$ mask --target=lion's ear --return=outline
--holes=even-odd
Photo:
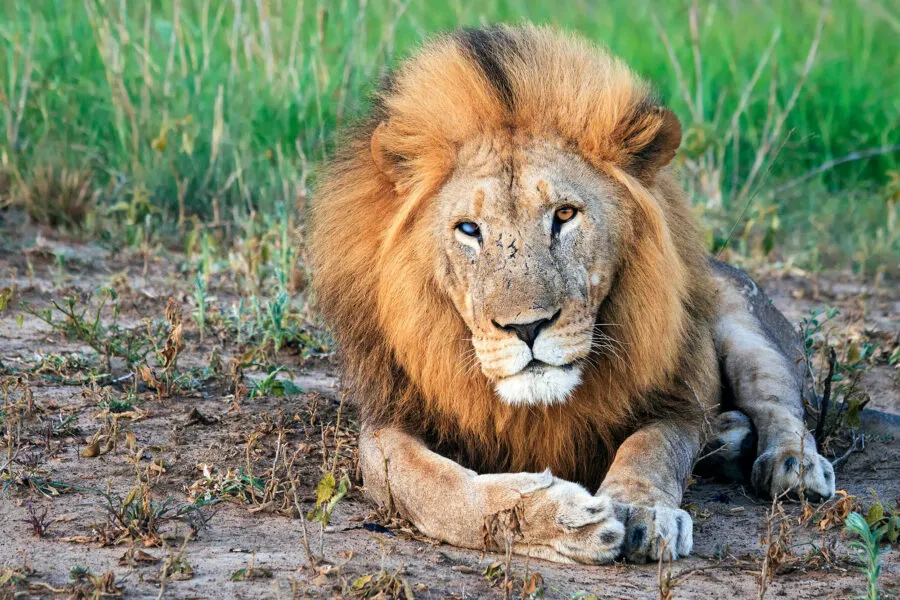
[[[392,182],[396,182],[398,175],[395,163],[387,153],[384,148],[383,141],[389,133],[389,125],[388,121],[381,121],[371,136],[370,145],[370,151],[373,162],[381,173]]]
[[[626,150],[629,154],[628,169],[634,175],[640,177],[652,177],[662,168],[669,164],[674,157],[681,142],[682,128],[677,116],[669,109],[662,107],[653,107],[638,120],[639,125],[631,131],[625,142]]]

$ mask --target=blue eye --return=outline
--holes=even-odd
[[[472,222],[460,222],[456,227],[460,232],[467,236],[476,238],[480,238],[480,228],[476,223]]]

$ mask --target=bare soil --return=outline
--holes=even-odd
[[[23,418],[14,468],[32,478],[6,484],[0,497],[0,567],[28,577],[0,586],[0,597],[49,597],[75,594],[70,569],[79,564],[96,573],[113,572],[121,594],[129,598],[393,597],[377,585],[419,598],[503,598],[502,555],[460,549],[429,541],[401,523],[384,520],[364,497],[354,466],[356,421],[351,406],[343,407],[342,422],[336,427],[341,395],[338,370],[329,357],[304,360],[290,347],[277,355],[277,363],[289,368],[278,376],[292,379],[303,393],[235,399],[228,377],[215,378],[187,392],[163,398],[141,383],[133,410],[117,416],[116,449],[87,459],[88,440],[112,417],[85,384],[67,384],[55,376],[23,375],[33,395],[34,412]],[[145,318],[162,318],[169,297],[185,309],[185,347],[177,362],[180,370],[207,365],[214,350],[225,360],[243,350],[231,340],[200,336],[190,317],[190,281],[179,271],[177,255],[152,259],[71,241],[64,242],[7,231],[0,245],[0,289],[14,283],[17,291],[10,307],[0,313],[0,362],[11,380],[32,367],[37,353],[92,353],[21,310],[23,300],[37,307],[108,283],[115,276],[128,282],[119,295],[123,322],[138,324]],[[536,597],[570,598],[582,592],[604,598],[757,598],[770,503],[755,498],[745,486],[695,481],[683,501],[695,515],[694,555],[671,565],[566,566],[515,557],[511,558],[512,597],[521,597],[523,578],[533,581]],[[248,466],[259,476],[277,460],[275,451],[297,453],[298,500],[304,511],[312,510],[323,468],[350,476],[352,489],[337,505],[323,537],[324,561],[311,567],[304,551],[302,521],[291,513],[293,502],[279,515],[281,498],[267,506],[228,499],[203,509],[208,522],[183,543],[191,529],[186,519],[163,522],[158,539],[99,540],[106,517],[103,492],[122,499],[142,481],[156,502],[187,503],[190,485],[203,477],[203,464],[219,473]],[[812,277],[796,269],[754,269],[777,306],[795,323],[813,306],[832,305],[842,308],[835,325],[843,338],[862,336],[890,349],[900,331],[900,286],[864,281],[842,272]],[[774,573],[766,598],[846,598],[865,593],[865,582],[840,524],[821,530],[815,519],[800,525],[801,505],[785,504],[787,533],[771,567]],[[871,436],[863,451],[855,452],[837,466],[838,487],[869,507],[875,493],[886,508],[900,501],[900,442],[891,437]],[[864,378],[874,408],[900,414],[900,371],[878,360]],[[900,557],[894,549],[885,554],[881,583],[886,598],[900,595]],[[114,396],[124,396],[133,383],[122,361],[113,361]],[[45,511],[52,522],[43,537],[35,536],[28,513]],[[42,440],[42,426],[72,416],[70,426]],[[163,567],[181,549],[190,574]],[[313,553],[321,541],[317,522],[306,523]],[[265,373],[247,368],[244,384],[249,390]],[[36,491],[40,478],[54,483],[49,498]],[[234,574],[252,565],[256,570],[243,580]],[[229,300],[226,286],[216,294],[220,303]],[[55,255],[66,254],[64,270]],[[170,573],[162,590],[161,572]],[[664,583],[670,575],[670,597]]]

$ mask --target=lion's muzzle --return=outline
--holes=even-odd
[[[569,397],[581,381],[581,368],[576,362],[590,351],[590,331],[559,319],[563,311],[559,309],[551,313],[528,311],[519,314],[519,319],[491,320],[494,329],[486,336],[473,336],[473,342],[484,372],[494,383],[497,394],[505,402],[512,405],[548,405],[563,402]]]

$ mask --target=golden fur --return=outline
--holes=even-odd
[[[657,106],[648,87],[623,64],[597,47],[549,29],[528,27],[493,30],[504,44],[489,48],[500,72],[493,80],[459,36],[447,36],[427,45],[410,61],[403,63],[377,96],[371,117],[351,132],[318,187],[313,213],[310,253],[318,307],[334,328],[345,365],[344,373],[365,424],[398,427],[427,441],[441,453],[481,472],[539,471],[549,467],[555,475],[597,488],[620,442],[639,425],[656,420],[698,420],[702,404],[714,403],[718,394],[718,373],[710,330],[712,290],[706,260],[687,202],[665,168],[681,139],[677,119]],[[622,358],[594,351],[583,381],[566,403],[542,407],[515,407],[501,403],[483,373],[459,368],[471,348],[465,324],[438,281],[435,256],[440,249],[429,219],[434,213],[434,196],[458,165],[458,150],[476,139],[503,154],[532,139],[557,139],[617,185],[629,222],[621,224],[622,261],[596,322],[617,324],[604,330],[626,354]]]

